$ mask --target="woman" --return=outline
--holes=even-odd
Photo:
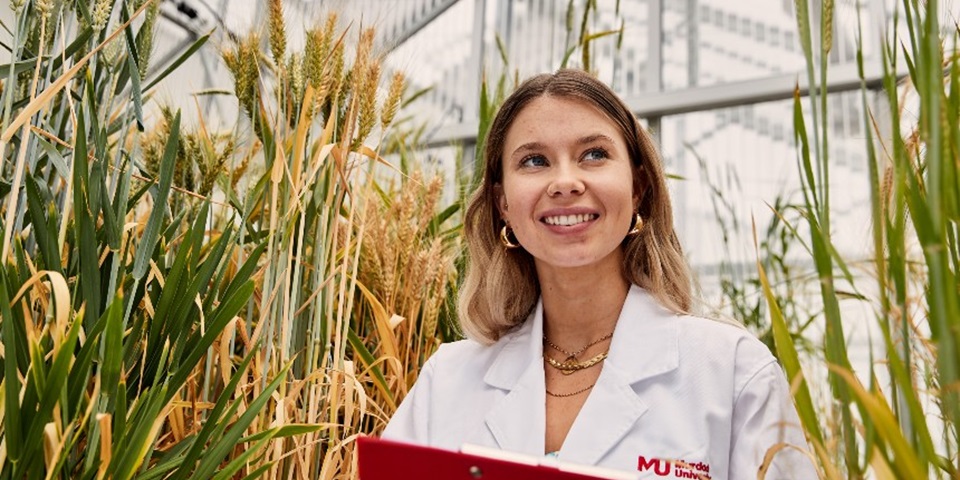
[[[691,305],[690,275],[673,227],[671,207],[661,163],[653,143],[626,105],[606,86],[583,71],[564,70],[527,79],[503,104],[487,136],[484,181],[467,209],[465,227],[470,256],[460,302],[460,320],[470,340],[444,345],[425,365],[417,382],[385,430],[383,437],[455,449],[468,442],[522,453],[557,455],[561,461],[645,472],[660,478],[754,479],[770,447],[791,444],[774,455],[766,478],[817,478],[802,450],[807,449],[784,375],[767,348],[742,328],[688,315]]]

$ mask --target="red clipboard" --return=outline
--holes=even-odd
[[[534,457],[473,447],[475,451],[482,452],[489,451],[498,457],[446,450],[365,436],[357,438],[359,475],[360,480],[394,480],[417,479],[444,480],[602,480],[632,478],[637,478],[631,473],[610,471],[614,476],[586,474],[582,471],[600,472],[606,470],[596,467],[582,467],[563,464],[558,462],[554,465],[533,464]]]

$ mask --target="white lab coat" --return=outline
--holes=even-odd
[[[769,447],[784,442],[808,451],[782,370],[765,345],[743,328],[708,319],[670,314],[640,287],[633,286],[627,294],[601,374],[574,422],[558,454],[561,462],[593,465],[641,473],[641,478],[669,478],[754,479]],[[542,354],[542,305],[538,305],[523,325],[490,347],[468,340],[443,345],[426,363],[417,382],[387,426],[382,437],[454,450],[465,444],[476,444],[532,455],[543,455],[545,438],[545,390]],[[778,451],[766,479],[814,479],[818,477],[808,456],[791,447]],[[688,465],[678,467],[677,459]]]

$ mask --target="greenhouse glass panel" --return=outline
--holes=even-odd
[[[764,229],[773,218],[771,207],[779,205],[787,219],[796,219],[796,212],[786,206],[803,204],[792,116],[792,101],[778,101],[665,117],[661,121],[661,146],[667,172],[678,177],[670,183],[679,235],[691,264],[697,269],[712,269],[722,262],[752,263],[755,257],[750,219],[756,219],[758,231]],[[829,99],[830,161],[831,202],[834,207],[833,238],[840,253],[862,254],[870,243],[868,173],[862,108],[859,91],[831,94]],[[800,235],[807,241],[806,232]]]
[[[805,72],[805,61],[797,31],[795,8],[792,1],[753,0],[737,2],[729,2],[718,0],[686,0],[675,2],[664,2],[662,43],[663,53],[662,81],[664,90],[674,90],[700,86],[707,86],[794,73]],[[834,22],[833,47],[829,54],[830,64],[848,64],[856,60],[858,10],[854,1],[841,1],[836,3]],[[876,47],[877,31],[874,10],[863,6],[859,13],[863,33],[865,58],[869,60],[877,58],[879,53]],[[815,35],[819,35],[818,11],[811,10]],[[819,45],[818,38],[812,42]]]

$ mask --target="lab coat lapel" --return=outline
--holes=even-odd
[[[579,413],[566,438],[560,453],[561,460],[576,463],[594,465],[629,432],[640,417],[646,413],[649,407],[643,400],[643,390],[634,390],[634,384],[648,378],[669,372],[677,368],[679,362],[678,327],[671,314],[657,304],[655,300],[640,287],[632,286],[628,294],[619,318],[608,356],[597,382]]]
[[[534,455],[542,455],[544,451],[545,411],[545,389],[542,356],[542,305],[538,302],[537,307],[520,329],[508,335],[503,348],[485,375],[484,380],[488,385],[506,391],[506,395],[499,399],[485,418],[485,424],[501,449]]]

